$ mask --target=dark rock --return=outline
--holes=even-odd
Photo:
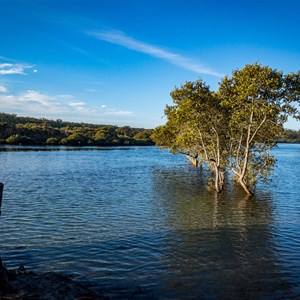
[[[99,296],[87,288],[65,276],[52,272],[45,273],[40,275],[32,272],[27,272],[23,265],[17,271],[11,270],[7,270],[2,264],[1,258],[0,260],[0,299],[5,300],[25,300],[29,299],[42,300],[71,300],[76,299],[80,300],[99,299],[106,299],[103,297]]]
[[[0,299],[22,299],[23,293],[15,287],[10,284],[8,278],[8,273],[7,269],[3,266],[1,258],[0,259]]]
[[[64,300],[73,299],[101,299],[97,295],[88,289],[68,278],[62,275],[53,272],[49,272],[41,275],[39,275],[32,273],[27,273],[19,274],[13,284],[20,290],[25,292],[24,299],[42,299],[52,300],[66,299]]]

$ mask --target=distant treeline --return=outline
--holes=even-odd
[[[278,138],[277,140],[278,142],[289,143],[300,143],[300,130],[296,130],[286,129],[284,130],[284,134],[283,136]]]
[[[62,145],[83,146],[88,145],[92,146],[132,145],[155,145],[151,138],[152,129],[136,128],[132,128],[128,126],[121,127],[109,125],[99,125],[83,123],[65,122],[59,119],[55,120],[51,120],[43,118],[20,117],[15,114],[0,113],[0,144],[25,145]],[[296,143],[300,143],[300,130],[285,129],[284,136],[278,138],[278,142]]]
[[[132,128],[128,126],[121,127],[109,125],[99,125],[83,123],[65,122],[59,119],[55,120],[49,120],[44,118],[20,117],[14,114],[0,113],[0,144],[23,145],[57,145],[88,146],[137,145],[152,145],[154,144],[150,137],[152,133],[152,129],[136,128]]]

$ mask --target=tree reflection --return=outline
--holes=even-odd
[[[173,169],[154,169],[152,174],[154,192],[162,202],[164,219],[173,232],[165,242],[166,249],[162,262],[168,269],[168,279],[166,283],[166,289],[169,297],[184,298],[255,299],[263,297],[284,298],[292,294],[292,287],[288,281],[289,276],[285,270],[275,241],[273,237],[275,233],[274,220],[274,213],[271,196],[267,193],[259,193],[250,199],[234,184],[221,194],[206,191],[197,170],[191,167],[180,166]]]

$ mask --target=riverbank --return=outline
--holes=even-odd
[[[19,145],[33,145],[37,146],[46,145],[81,146],[134,146],[155,145],[151,139],[152,129],[138,128],[134,128],[127,126],[120,127],[113,125],[101,125],[81,123],[67,122],[60,120],[56,120],[40,119],[28,117],[19,117],[13,114],[0,113],[0,144]]]
[[[37,274],[33,272],[27,272],[25,268],[21,266],[16,270],[9,270],[4,267],[0,257],[0,299],[6,300],[11,299],[19,300],[34,299],[61,300],[84,299],[86,300],[91,299],[108,299],[99,295],[98,295],[92,291],[67,277],[53,272],[49,272],[42,274]]]

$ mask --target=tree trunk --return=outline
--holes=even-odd
[[[249,122],[247,130],[247,135],[245,148],[244,155],[244,161],[241,174],[240,174],[239,178],[239,182],[245,191],[249,194],[253,194],[248,187],[244,180],[244,178],[248,168],[248,164],[250,148],[251,133],[251,129],[253,118],[253,111],[251,111],[250,119]]]
[[[224,178],[225,172],[223,171],[219,171],[219,184],[221,191],[224,189]]]
[[[246,192],[247,194],[253,196],[251,195],[255,195],[254,194],[250,189],[246,183],[244,182],[243,178],[240,177],[238,181],[239,183]]]
[[[197,167],[199,163],[197,159],[197,157],[194,157],[190,155],[185,155],[191,162],[193,165],[193,166]]]
[[[216,165],[215,168],[215,190],[219,193],[223,190],[224,186],[224,172],[222,171],[220,171],[220,167]]]

